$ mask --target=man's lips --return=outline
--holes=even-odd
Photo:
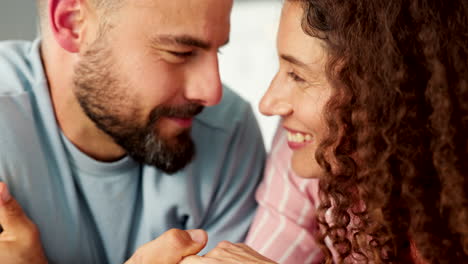
[[[193,117],[191,118],[182,118],[171,117],[167,118],[169,119],[176,123],[183,128],[187,128],[191,127],[194,119]]]

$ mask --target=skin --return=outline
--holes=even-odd
[[[277,42],[278,54],[280,61],[280,68],[260,104],[260,111],[266,115],[278,115],[282,117],[282,126],[287,130],[311,135],[313,140],[299,148],[294,149],[292,160],[293,169],[302,177],[319,177],[322,171],[313,157],[318,145],[326,133],[326,127],[323,117],[323,110],[332,92],[331,87],[326,80],[324,71],[326,59],[326,53],[320,40],[310,37],[303,32],[301,26],[302,9],[299,4],[286,1],[283,7]],[[217,264],[240,263],[274,263],[273,261],[265,257],[246,245],[226,242],[221,243],[214,249],[204,256],[190,256],[183,259],[182,264]]]
[[[162,264],[179,263],[186,257],[196,254],[204,248],[208,240],[206,232],[202,230],[187,230],[187,231],[175,229],[171,229],[163,234],[155,240],[148,243],[139,248],[135,253],[125,264]]]
[[[0,234],[0,263],[25,264],[46,264],[47,260],[42,248],[40,241],[40,236],[39,231],[35,225],[26,215],[18,203],[10,194],[6,185],[6,184],[0,182],[0,223],[3,230]]]
[[[41,53],[57,121],[64,135],[80,150],[94,159],[102,161],[115,161],[128,154],[109,134],[98,128],[96,124],[85,112],[79,99],[84,88],[77,85],[77,77],[90,77],[77,73],[77,69],[97,58],[99,62],[91,65],[92,73],[99,73],[112,78],[107,86],[101,80],[89,83],[94,85],[92,95],[99,98],[93,102],[101,103],[103,111],[117,119],[138,127],[147,124],[154,109],[162,106],[181,109],[188,105],[213,106],[221,100],[222,91],[218,68],[218,49],[228,42],[232,0],[134,0],[124,1],[122,6],[112,11],[97,9],[87,0],[47,0],[47,17],[43,17]],[[0,263],[23,264],[42,264],[47,262],[41,243],[38,229],[9,194],[9,200],[0,204],[0,223],[5,230],[0,236]],[[207,243],[207,234],[201,230],[186,231],[173,229],[139,248],[126,264],[177,263],[187,256],[197,254]],[[168,144],[177,144],[181,134],[190,128],[190,122],[181,122],[168,114],[159,118],[152,129]],[[89,57],[91,51],[100,51],[107,56]],[[0,199],[5,194],[6,186],[0,182]]]
[[[217,247],[205,255],[201,256],[194,255],[186,257],[179,263],[182,264],[230,264],[234,263],[253,264],[271,264],[276,263],[271,260],[263,256],[248,246],[244,244],[238,243],[235,244],[227,241],[223,241],[217,245]]]
[[[41,244],[39,231],[36,226],[27,216],[19,204],[10,194],[6,184],[0,182],[0,222],[3,230],[0,234],[0,263],[21,264],[47,264],[48,262]],[[140,247],[134,254],[125,264],[162,264],[179,263],[184,257],[196,254],[204,248],[208,239],[206,232],[202,230],[185,230],[171,229],[156,239]]]
[[[297,148],[293,148],[292,165],[293,170],[300,176],[310,178],[320,177],[322,170],[314,158],[316,149],[326,134],[327,130],[323,115],[323,110],[332,93],[332,89],[327,80],[324,70],[327,57],[322,41],[304,33],[301,26],[302,9],[300,4],[286,1],[283,8],[277,39],[277,45],[280,67],[269,88],[260,102],[260,111],[267,116],[277,115],[282,118],[282,127],[288,131],[294,133],[309,134],[312,140]]]
[[[108,34],[111,51],[121,55],[114,58],[122,73],[129,73],[126,80],[132,84],[125,94],[129,102],[140,105],[141,112],[147,114],[155,107],[163,102],[179,105],[191,100],[205,106],[216,104],[221,97],[216,51],[227,39],[226,19],[232,4],[217,0],[195,1],[185,1],[187,9],[182,8],[173,1],[135,0],[131,5],[127,5],[109,19],[111,25],[118,13],[132,18],[114,26]],[[292,164],[297,173],[305,177],[317,177],[320,173],[317,163],[310,167],[310,158],[326,130],[322,117],[322,110],[331,93],[331,89],[325,80],[323,72],[325,54],[320,42],[304,34],[300,28],[301,9],[298,5],[285,2],[278,37],[278,49],[280,60],[280,69],[259,107],[264,114],[282,116],[284,128],[312,135],[313,140],[301,148],[295,149]],[[46,31],[42,49],[46,73],[60,72],[62,74],[48,74],[52,97],[58,121],[66,136],[85,153],[100,160],[113,160],[125,155],[125,151],[106,134],[99,130],[83,111],[73,92],[74,67],[79,64],[81,58],[96,40],[99,32],[99,17],[104,16],[91,8],[87,2],[75,0],[50,0],[51,24],[50,30]],[[160,263],[266,263],[275,263],[245,245],[222,242],[204,257],[194,256],[206,245],[207,237],[203,231],[184,231],[173,229],[138,249],[126,264]],[[18,214],[6,214],[14,217],[8,219],[3,217],[0,205],[0,223],[6,227],[8,238],[26,236],[26,243],[20,238],[10,248],[5,263],[24,263],[14,258],[19,256],[29,263],[44,263],[44,257],[37,228],[24,214],[18,204],[14,211]],[[210,44],[208,49],[196,49],[197,55],[182,59],[167,51],[181,45],[149,42],[147,36],[149,29],[156,31],[159,36],[175,32],[183,34],[193,34]],[[171,119],[161,121],[166,128],[162,133],[166,135],[177,134],[180,128]],[[156,2],[169,8],[168,16],[155,16],[158,12]],[[176,78],[174,82],[164,78],[156,80],[153,74],[166,73]],[[22,219],[16,232],[7,224],[17,222],[15,215]],[[217,15],[207,7],[225,8],[226,12]],[[168,27],[151,27],[156,21]],[[155,87],[166,87],[157,93],[151,93]],[[170,23],[178,14],[180,19]],[[181,49],[175,52],[193,52]],[[190,14],[195,19],[186,19]],[[213,16],[218,19],[207,19]]]
[[[148,0],[124,1],[123,6],[112,12],[97,9],[85,0],[49,0],[50,17],[43,43],[42,52],[57,120],[63,132],[81,151],[98,160],[105,161],[117,160],[125,155],[126,151],[106,133],[96,127],[95,123],[84,112],[77,99],[74,82],[76,74],[75,68],[86,59],[87,52],[105,46],[116,81],[119,85],[107,105],[114,115],[125,120],[131,120],[140,125],[147,121],[152,110],[161,105],[175,107],[191,103],[196,103],[203,106],[212,106],[219,102],[222,94],[218,66],[218,48],[227,43],[230,27],[229,20],[232,1],[203,0],[178,1]],[[185,129],[171,118],[161,118],[155,128],[166,140],[171,141]],[[202,43],[187,42],[194,39]],[[102,30],[103,24],[108,26]]]

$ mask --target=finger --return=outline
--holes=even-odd
[[[193,256],[189,256],[182,259],[183,260],[178,263],[179,264],[196,264],[203,263],[201,259],[203,257],[201,257],[197,255],[191,255]]]
[[[237,247],[236,246],[236,245],[228,241],[222,241],[218,243],[216,247],[206,254],[205,255],[206,257],[218,259],[222,259],[225,256],[234,254],[233,253],[233,248]]]
[[[228,241],[221,241],[215,248],[204,256],[214,259],[223,260],[229,260],[234,263],[274,263],[273,261],[267,258],[256,251],[250,247],[242,243],[232,243]]]
[[[22,232],[31,228],[31,223],[18,203],[11,195],[6,184],[0,181],[0,223],[2,227],[4,232],[14,233],[18,233]]]
[[[156,239],[146,244],[138,250],[128,263],[179,263],[184,257],[196,254],[204,248],[208,239],[206,232],[202,230],[187,230],[187,231],[176,229],[171,229]]]
[[[198,229],[190,230],[183,230],[173,229],[166,233],[168,243],[168,247],[172,249],[177,252],[181,252],[183,257],[196,254],[202,250],[205,246],[208,240],[207,233],[203,230]]]
[[[184,258],[183,260],[178,263],[180,264],[220,264],[225,263],[224,261],[210,258],[193,255],[194,256],[189,256]]]
[[[243,243],[236,243],[235,245],[240,248],[241,248],[246,251],[254,253],[256,253],[258,252],[254,250],[254,249],[247,245]]]
[[[229,250],[235,252],[248,252],[255,253],[257,252],[247,245],[243,243],[234,243],[227,241],[222,241],[215,247],[222,249]]]
[[[205,246],[208,240],[208,236],[206,232],[204,230],[198,229],[194,229],[190,230],[185,230],[185,232],[189,234],[191,240],[198,243],[203,245],[203,247]]]

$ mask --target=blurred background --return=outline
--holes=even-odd
[[[278,118],[262,116],[258,110],[258,104],[261,97],[266,90],[278,67],[278,62],[276,58],[276,47],[275,40],[282,2],[281,0],[235,0],[231,20],[231,30],[230,43],[221,50],[220,61],[220,71],[223,82],[236,91],[251,104],[261,128],[267,149],[269,149],[272,138],[278,122]],[[37,37],[36,0],[1,0],[0,9],[0,40],[7,40],[18,39],[31,40]]]

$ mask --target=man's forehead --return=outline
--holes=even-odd
[[[207,8],[211,9],[216,7],[218,1],[222,3],[228,3],[233,1],[231,0],[173,0],[125,0],[129,5],[133,5],[134,7],[149,8],[156,8],[160,10],[171,11],[171,10],[186,11],[190,11],[194,9]]]
[[[131,2],[129,8],[133,9],[131,16],[144,23],[144,28],[149,29],[147,32],[151,36],[148,36],[153,44],[174,44],[191,46],[195,46],[207,50],[213,48],[218,48],[228,43],[230,24],[230,15],[231,5],[229,5],[230,0],[145,0],[125,0]],[[218,6],[222,6],[221,10],[214,10]],[[223,1],[223,4],[218,3]]]
[[[182,24],[204,23],[202,22],[212,23],[215,21],[218,23],[222,23],[229,20],[232,6],[232,0],[125,0],[127,4],[126,5],[138,11],[142,15],[146,15],[152,17],[153,20],[158,20],[164,22],[176,22]]]

